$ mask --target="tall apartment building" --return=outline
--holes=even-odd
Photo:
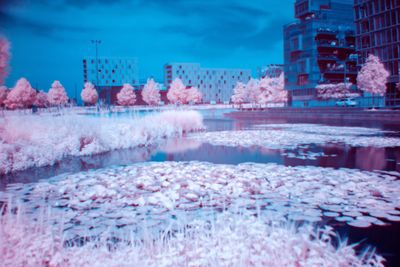
[[[201,91],[204,103],[228,103],[233,93],[233,90],[237,82],[247,83],[251,76],[251,69],[234,69],[212,68],[203,68],[197,63],[168,63],[164,65],[164,81],[166,88],[169,88],[172,81],[176,78],[180,78],[187,87],[195,86]]]
[[[95,57],[87,57],[83,59],[83,78],[84,82],[90,81],[95,85],[101,99],[107,103],[115,103],[116,95],[124,83],[128,83],[137,88],[139,84],[138,63],[136,58],[114,57],[98,57],[97,62]]]
[[[285,85],[289,93],[290,104],[297,107],[322,105],[318,100],[315,87],[319,84],[324,83],[356,82],[357,68],[357,57],[355,49],[355,41],[353,5],[350,0],[295,0],[295,16],[298,20],[295,22],[284,26],[284,59]]]
[[[386,104],[390,106],[395,104],[400,105],[400,103],[395,103],[394,99],[400,98],[400,92],[395,88],[398,81],[399,83],[400,63],[400,0],[354,0],[354,4],[356,31],[356,36],[357,50],[359,55],[358,62],[359,65],[363,64],[369,54],[373,54],[379,57],[382,61],[390,74],[387,85]]]
[[[257,76],[259,79],[267,76],[270,77],[278,77],[283,73],[284,69],[284,65],[280,64],[271,64],[257,68]]]

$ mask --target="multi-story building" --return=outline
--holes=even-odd
[[[98,57],[97,62],[95,57],[87,57],[83,59],[83,78],[84,82],[90,81],[95,85],[101,99],[107,103],[115,103],[116,95],[120,90],[124,83],[128,83],[136,88],[139,84],[138,65],[136,58],[108,57]]]
[[[358,62],[359,65],[363,64],[369,54],[373,54],[379,57],[382,61],[390,74],[387,86],[386,105],[390,106],[395,105],[400,105],[394,100],[400,98],[400,93],[396,88],[396,83],[399,82],[400,64],[400,0],[354,0],[354,4],[356,31],[356,36],[357,50],[359,55]]]
[[[316,85],[323,83],[334,83],[347,82],[356,83],[357,67],[357,57],[355,49],[355,38],[354,25],[353,4],[348,0],[295,0],[295,17],[299,20],[284,26],[284,58],[285,86],[289,93],[289,98],[291,106],[309,106],[324,105],[327,104],[318,100],[316,92]]]
[[[284,65],[282,64],[270,64],[265,66],[259,67],[257,69],[257,75],[259,79],[262,78],[267,77],[265,76],[273,78],[274,77],[278,77],[283,73],[284,69]]]
[[[251,77],[251,69],[234,69],[212,68],[203,68],[197,63],[168,63],[164,65],[164,81],[166,88],[169,88],[172,81],[176,78],[180,78],[184,84],[188,87],[196,86],[202,94],[204,104],[205,103],[228,103],[233,93],[233,90],[237,82],[247,83]]]

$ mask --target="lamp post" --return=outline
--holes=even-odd
[[[99,80],[98,79],[98,72],[99,74],[98,65],[98,45],[101,44],[101,40],[91,40],[91,43],[94,44],[95,44],[96,58],[95,56],[96,64],[96,87],[98,87]]]

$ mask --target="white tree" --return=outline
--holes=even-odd
[[[147,103],[149,105],[157,105],[160,103],[161,99],[160,91],[161,85],[153,80],[154,79],[148,79],[141,93],[143,101]]]
[[[186,98],[184,102],[186,103],[190,103],[195,104],[200,103],[202,99],[202,95],[200,91],[199,91],[197,87],[192,87],[190,88],[185,90],[186,92]]]
[[[181,80],[182,79],[176,78],[175,78],[172,82],[168,91],[167,96],[168,100],[173,104],[185,104],[186,100],[186,87]]]
[[[240,105],[248,101],[248,93],[246,89],[246,85],[245,84],[241,82],[237,82],[235,87],[234,89],[234,93],[231,98],[231,100],[234,104],[238,104]]]
[[[119,105],[126,106],[131,106],[135,104],[136,100],[136,95],[131,84],[125,83],[127,84],[124,84],[121,90],[117,95],[117,100]]]
[[[287,102],[287,98],[288,94],[284,87],[284,75],[283,73],[278,77],[270,77],[266,76],[260,80],[259,85],[260,89],[260,93],[258,96],[258,103],[260,104],[275,103],[283,103]]]
[[[254,104],[258,103],[258,99],[260,94],[261,94],[261,90],[260,88],[259,81],[256,79],[252,79],[254,78],[250,79],[246,85],[246,90],[248,94],[248,99],[250,103]]]
[[[357,78],[357,82],[358,88],[366,92],[372,93],[373,98],[375,94],[380,95],[384,95],[386,91],[386,86],[387,80],[389,76],[389,72],[385,68],[378,57],[374,55],[370,54],[358,74]],[[373,101],[374,103],[374,98]]]

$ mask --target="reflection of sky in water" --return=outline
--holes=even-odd
[[[188,161],[193,160],[220,163],[236,164],[246,162],[266,163],[270,162],[292,166],[302,166],[306,165],[338,168],[342,167],[366,170],[377,170],[400,171],[400,152],[399,148],[352,147],[341,144],[334,144],[301,146],[296,149],[269,149],[255,146],[249,147],[230,147],[221,145],[215,146],[208,144],[202,144],[197,141],[184,138],[167,140],[165,144],[160,147],[144,147],[132,149],[117,150],[91,156],[79,157],[69,157],[52,166],[30,169],[5,175],[0,180],[0,189],[4,189],[6,184],[16,182],[32,182],[50,177],[66,172],[77,172],[92,169],[96,169],[116,165],[127,165],[138,162],[149,161]],[[236,121],[221,117],[220,113],[216,114],[206,115],[205,123],[208,131],[220,131],[248,129],[257,124],[264,124],[265,121],[250,122]],[[284,123],[284,120],[275,120],[270,122],[276,124]],[[381,126],[385,129],[393,130],[393,127]],[[350,126],[347,122],[345,126]],[[353,126],[363,126],[357,124]],[[206,113],[211,111],[203,111]]]

